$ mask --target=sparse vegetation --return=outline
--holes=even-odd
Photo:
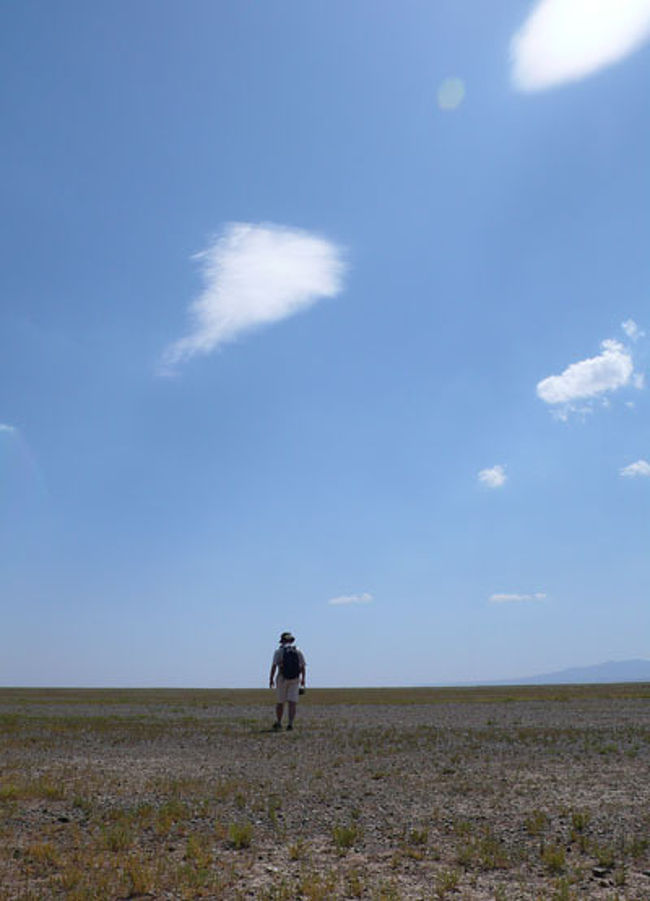
[[[646,716],[650,686],[623,686],[507,689],[311,690],[300,710],[300,741],[281,753],[282,737],[268,732],[268,696],[254,692],[0,691],[0,901],[65,897],[74,901],[142,896],[180,898],[257,898],[269,901],[315,901],[319,899],[548,898],[566,901],[601,896],[640,898],[648,894],[650,789],[644,777],[650,758],[650,729]]]

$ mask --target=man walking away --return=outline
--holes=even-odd
[[[296,712],[300,688],[305,686],[306,672],[306,666],[305,659],[302,653],[294,644],[294,636],[289,632],[283,632],[280,637],[280,645],[274,653],[270,672],[269,683],[270,688],[276,687],[276,721],[273,726],[273,730],[280,730],[282,726],[282,720],[285,702],[288,702],[289,719],[286,731],[292,730]]]

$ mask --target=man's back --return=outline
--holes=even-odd
[[[285,679],[297,679],[306,666],[304,655],[300,649],[294,645],[283,644],[274,652],[273,663],[278,668],[279,674]]]

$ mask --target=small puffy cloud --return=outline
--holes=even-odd
[[[640,477],[650,477],[650,462],[643,460],[639,460],[620,469],[620,476],[631,478]]]
[[[602,352],[598,356],[570,364],[561,374],[549,376],[538,383],[536,388],[538,397],[546,403],[558,407],[560,418],[566,418],[567,414],[576,409],[574,405],[576,401],[590,401],[595,398],[617,390],[631,383],[639,386],[633,377],[634,373],[634,364],[629,350],[616,340],[608,339],[601,343]],[[586,407],[582,407],[583,412],[589,409],[588,402]]]
[[[481,470],[478,474],[478,479],[480,483],[490,488],[499,488],[505,483],[507,478],[504,466],[499,464],[492,467]]]
[[[645,331],[640,330],[636,322],[632,319],[626,319],[621,325],[621,327],[630,340],[635,341],[645,336]]]
[[[619,61],[634,51],[650,38],[650,0],[539,0],[522,27],[514,36],[511,43],[512,70],[511,75],[514,87],[521,91],[537,91],[583,78]]]
[[[541,601],[546,599],[547,595],[541,592],[529,594],[509,593],[496,593],[491,595],[489,599],[490,603],[504,603],[532,601]]]
[[[349,605],[368,604],[373,601],[373,595],[367,592],[359,594],[344,595],[332,598],[328,602],[328,604],[336,606]]]
[[[17,431],[15,427],[11,425],[3,423],[0,423],[0,433],[14,434]]]
[[[203,291],[190,306],[191,328],[188,335],[171,345],[164,354],[162,372],[170,373],[176,365],[198,354],[206,354],[255,327],[281,320],[309,307],[322,298],[335,296],[341,291],[345,267],[340,248],[324,238],[302,230],[270,224],[228,223],[222,232],[206,249],[194,257],[200,262],[204,285]]]

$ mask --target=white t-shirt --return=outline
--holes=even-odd
[[[294,647],[298,655],[300,666],[303,670],[305,667],[305,658],[299,648],[291,645],[282,645],[275,651],[272,663],[279,669],[278,677],[283,678],[281,670],[281,667],[283,659],[283,653],[284,647]]]

